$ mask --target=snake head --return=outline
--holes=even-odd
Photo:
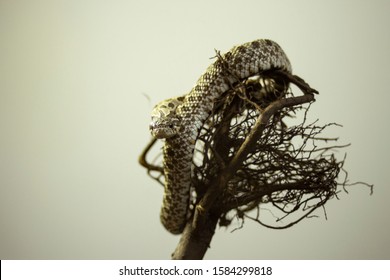
[[[154,137],[159,139],[168,138],[175,136],[178,132],[180,125],[180,121],[179,119],[175,117],[165,118],[158,118],[152,117],[152,121],[150,124],[149,128],[151,133]]]
[[[151,133],[154,137],[159,139],[168,138],[175,136],[178,132],[181,123],[180,119],[176,114],[176,108],[183,102],[183,97],[176,97],[178,98],[173,98],[165,100],[156,105],[153,110],[151,116],[152,120],[149,127]]]

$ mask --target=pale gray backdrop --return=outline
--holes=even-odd
[[[381,259],[390,257],[390,230],[388,201],[390,196],[388,163],[389,159],[389,50],[390,2],[386,1],[139,1],[39,0],[35,1],[0,0],[0,259],[168,259],[179,238],[168,233],[158,221],[163,189],[137,164],[137,157],[150,138],[148,130],[149,116],[152,106],[160,100],[188,92],[214,56],[214,48],[225,51],[234,45],[260,38],[269,38],[278,42],[290,57],[295,73],[303,77],[320,92],[310,114],[323,122],[340,122],[344,128],[332,130],[342,143],[353,143],[347,150],[347,167],[351,180],[360,180],[375,184],[374,195],[370,197],[368,187],[349,188],[350,194],[340,193],[340,200],[334,200],[327,204],[328,221],[321,210],[317,212],[320,218],[305,220],[291,229],[280,231],[270,230],[248,221],[241,231],[218,229],[206,258],[213,259]]]

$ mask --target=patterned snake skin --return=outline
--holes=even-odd
[[[183,230],[186,223],[189,209],[191,180],[191,167],[195,144],[199,131],[212,110],[216,100],[234,84],[255,75],[260,75],[264,71],[272,69],[280,69],[291,72],[291,65],[285,53],[277,43],[266,39],[261,39],[234,47],[228,52],[223,55],[207,68],[206,72],[201,76],[194,87],[188,94],[181,97],[168,99],[156,105],[152,113],[152,121],[150,125],[150,131],[154,137],[166,139],[163,151],[164,161],[165,187],[163,202],[160,217],[162,223],[168,231],[174,234],[180,234]]]

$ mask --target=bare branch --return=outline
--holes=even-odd
[[[198,136],[194,153],[191,184],[196,194],[191,200],[190,210],[191,214],[177,247],[172,255],[172,259],[202,259],[208,249],[218,221],[220,226],[229,226],[234,216],[242,223],[237,229],[243,227],[245,217],[271,229],[282,229],[290,227],[307,218],[316,217],[312,214],[317,208],[322,208],[326,218],[325,203],[338,194],[337,186],[345,187],[360,184],[371,187],[371,193],[373,186],[362,182],[348,183],[348,174],[343,167],[345,159],[337,160],[332,152],[344,148],[350,145],[328,145],[337,141],[338,137],[322,137],[323,130],[331,126],[341,126],[335,123],[319,125],[318,120],[308,123],[307,116],[311,103],[315,101],[314,95],[319,93],[299,77],[279,70],[261,73],[262,78],[274,87],[263,89],[257,82],[249,79],[231,85],[231,89],[218,100]],[[152,178],[163,184],[164,170],[162,166],[149,163],[146,159],[156,140],[152,139],[139,158],[140,164],[145,167]],[[275,225],[263,221],[260,214],[264,209],[261,205],[269,207],[265,211],[275,211]],[[303,118],[298,124],[287,127],[285,120],[303,112]],[[289,84],[295,84],[304,94],[296,97],[289,88]],[[342,181],[338,178],[341,170],[345,175]],[[250,215],[249,211],[257,211],[256,218]]]

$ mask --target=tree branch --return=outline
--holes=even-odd
[[[312,93],[317,93],[317,91],[312,89],[301,79],[296,76],[287,76],[283,76],[290,79],[294,82],[298,83],[300,89],[304,90],[304,95],[302,96],[279,99],[271,103],[261,114],[252,128],[250,133],[228,165],[220,164],[223,168],[215,179],[208,185],[205,193],[196,206],[193,217],[187,223],[181,238],[172,256],[173,259],[202,259],[208,248],[214,233],[216,225],[219,219],[220,215],[225,209],[215,202],[217,198],[221,195],[228,182],[233,176],[241,165],[249,153],[254,149],[257,142],[262,136],[270,118],[283,108],[295,106],[314,101],[314,97]],[[226,158],[226,152],[221,152],[224,149],[217,143],[226,136],[227,130],[226,123],[230,123],[230,119],[227,118],[229,122],[222,123],[217,130],[215,139],[214,147],[219,150],[222,154],[216,153],[217,163]],[[231,107],[223,115],[232,117],[233,111]],[[222,131],[223,136],[217,133]],[[275,186],[274,191],[278,188]]]
[[[285,107],[290,107],[314,101],[314,96],[311,94],[304,94],[306,95],[277,100],[270,104],[263,112],[258,119],[255,125],[252,129],[249,135],[241,146],[237,153],[233,158],[230,163],[221,173],[210,186],[205,194],[196,207],[194,219],[193,218],[194,227],[198,227],[204,220],[207,216],[206,214],[214,204],[215,199],[220,195],[222,190],[227,184],[227,183],[232,177],[243,162],[251,150],[253,150],[257,140],[261,138],[267,124],[271,117],[278,111]]]
[[[334,154],[327,154],[334,149],[346,147],[345,145],[318,147],[316,142],[337,141],[337,138],[326,138],[317,136],[328,126],[338,124],[317,125],[317,121],[307,124],[306,115],[311,105],[306,108],[302,105],[315,101],[314,94],[319,93],[299,77],[283,71],[273,70],[261,74],[263,80],[245,80],[231,86],[230,90],[221,97],[214,106],[214,110],[204,124],[199,134],[195,148],[191,178],[191,186],[196,190],[196,196],[191,199],[191,216],[188,220],[179,242],[172,255],[172,259],[202,259],[209,247],[218,222],[222,226],[228,226],[232,219],[228,215],[235,212],[236,217],[243,219],[247,217],[266,227],[278,229],[292,226],[311,214],[317,207],[323,207],[326,201],[337,194],[337,185],[348,186],[347,173],[343,168],[344,160],[336,161]],[[300,210],[304,214],[287,225],[273,226],[260,221],[260,216],[253,218],[245,213],[256,208],[260,212],[259,205],[267,203],[282,214],[277,222]],[[162,166],[149,163],[146,157],[157,140],[153,138],[139,157],[139,163],[147,169],[150,176],[163,184],[164,170]],[[303,120],[299,125],[287,127],[282,119],[297,113],[300,109],[305,109]],[[304,94],[294,97],[288,87],[289,83],[295,84]],[[341,184],[336,181],[341,169],[347,176]],[[265,94],[260,85],[260,81],[267,85]]]

